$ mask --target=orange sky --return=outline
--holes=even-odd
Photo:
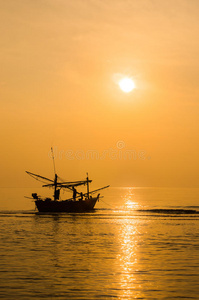
[[[96,182],[116,186],[182,186],[199,187],[198,179],[199,175],[199,91],[198,87],[199,69],[198,55],[199,51],[199,2],[195,0],[170,0],[166,1],[152,0],[131,1],[127,0],[110,0],[106,1],[94,0],[42,0],[38,1],[9,0],[0,2],[0,54],[1,148],[1,162],[0,187],[16,186],[25,187],[34,183],[23,171],[27,170],[49,177],[53,176],[52,162],[49,158],[50,147],[54,146],[56,154],[56,166],[59,175],[67,179],[82,179],[87,171]],[[136,89],[127,95],[119,89],[117,82],[118,76],[128,76],[135,80]]]

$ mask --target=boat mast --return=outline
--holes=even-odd
[[[87,183],[87,190],[88,200],[89,198],[89,183],[88,172],[87,175],[87,179],[86,177]]]
[[[52,157],[53,161],[54,173],[56,174],[55,164],[54,155],[53,148],[51,146]]]
[[[54,191],[54,201],[58,200],[57,199],[57,191],[58,193],[57,188],[57,174],[55,174],[54,185],[55,186]]]
[[[54,182],[54,201],[58,200],[57,199],[57,176],[55,166],[54,154],[52,146],[51,148],[52,155],[54,170],[55,177]]]

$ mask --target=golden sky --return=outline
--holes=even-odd
[[[137,1],[129,0],[25,0],[0,0],[0,52],[1,150],[0,186],[30,186],[32,182],[23,171],[27,170],[49,177],[53,177],[53,166],[48,154],[52,145],[55,150],[57,172],[60,176],[69,179],[83,179],[87,171],[96,182],[118,186],[182,186],[199,187],[199,90],[198,86],[199,70],[199,0],[141,0]],[[134,80],[136,87],[131,93],[123,93],[118,86],[118,79],[128,76]]]

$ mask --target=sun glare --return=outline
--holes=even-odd
[[[131,92],[135,87],[135,84],[131,78],[125,77],[126,78],[121,79],[118,84],[119,84],[120,89],[124,92],[127,93]]]

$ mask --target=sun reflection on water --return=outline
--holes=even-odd
[[[127,189],[127,192],[123,198],[124,204],[124,206],[125,210],[129,210],[129,211],[133,210],[137,210],[139,207],[139,206],[135,199],[135,195],[133,191],[135,191],[131,187]]]
[[[119,239],[121,250],[120,248],[120,253],[118,256],[118,272],[120,275],[120,280],[119,278],[120,286],[120,290],[122,293],[121,297],[125,297],[126,296],[130,297],[132,294],[135,287],[134,283],[136,279],[135,276],[135,272],[137,263],[138,249],[137,245],[138,241],[137,236],[137,228],[135,220],[123,219],[122,222],[123,222],[119,235]]]
[[[136,271],[138,267],[138,258],[139,254],[138,247],[138,238],[139,236],[137,220],[132,218],[128,216],[120,220],[121,224],[118,237],[119,238],[120,252],[117,258],[117,270],[119,275],[120,293],[121,300],[122,298],[132,299],[136,289],[136,295],[139,294],[138,290]],[[139,206],[135,199],[135,196],[133,192],[133,188],[128,188],[127,192],[123,198],[123,200],[125,211],[132,211],[138,209]]]

